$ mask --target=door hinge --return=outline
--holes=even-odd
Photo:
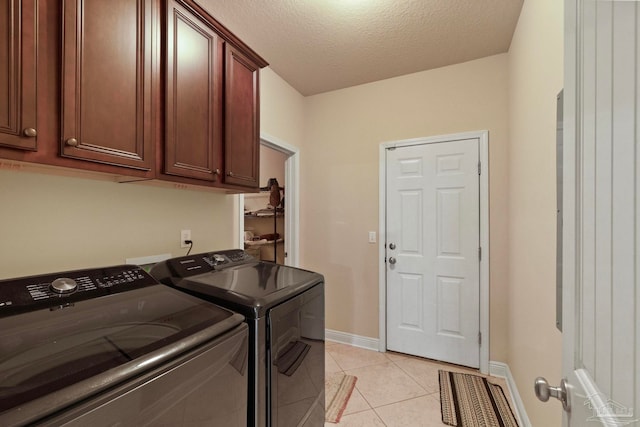
[[[392,151],[396,150],[396,147],[394,146],[390,146],[392,147],[387,147],[387,150]]]
[[[286,251],[284,254],[285,259],[286,258],[288,257],[288,253]]]
[[[479,161],[478,164],[478,175],[481,175],[481,161]]]
[[[479,261],[483,260],[482,259],[482,249],[480,246],[478,249],[478,253]]]
[[[482,343],[482,336],[481,332],[478,332],[478,344],[481,345]]]

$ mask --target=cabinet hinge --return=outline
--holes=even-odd
[[[483,260],[482,259],[482,249],[480,246],[478,249],[478,253],[479,261]]]
[[[482,336],[481,332],[478,332],[478,344],[481,345],[482,343]]]
[[[479,161],[478,164],[478,175],[481,175],[481,161]]]

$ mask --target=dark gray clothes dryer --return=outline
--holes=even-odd
[[[160,282],[205,299],[244,315],[249,326],[249,369],[250,377],[248,411],[248,425],[257,427],[320,426],[324,425],[325,400],[324,395],[324,277],[320,274],[305,270],[257,260],[241,250],[227,250],[213,253],[206,253],[171,259],[158,264],[149,272]]]

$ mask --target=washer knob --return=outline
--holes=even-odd
[[[70,278],[58,278],[52,282],[50,286],[51,290],[55,293],[62,294],[70,293],[76,290],[78,285],[76,281]]]
[[[222,256],[218,254],[214,254],[213,258],[216,264],[223,263],[225,262],[225,258]]]

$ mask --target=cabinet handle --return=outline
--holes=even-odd
[[[78,145],[78,140],[75,138],[70,138],[65,141],[66,145],[73,147],[77,147]]]
[[[216,168],[214,171],[215,176],[216,175],[220,175],[221,173],[220,169]]]
[[[230,171],[230,173],[229,171],[227,175],[231,177],[233,177],[233,172]]]
[[[23,132],[24,136],[31,137],[35,137],[37,136],[37,132],[36,129],[32,128],[25,128]]]

